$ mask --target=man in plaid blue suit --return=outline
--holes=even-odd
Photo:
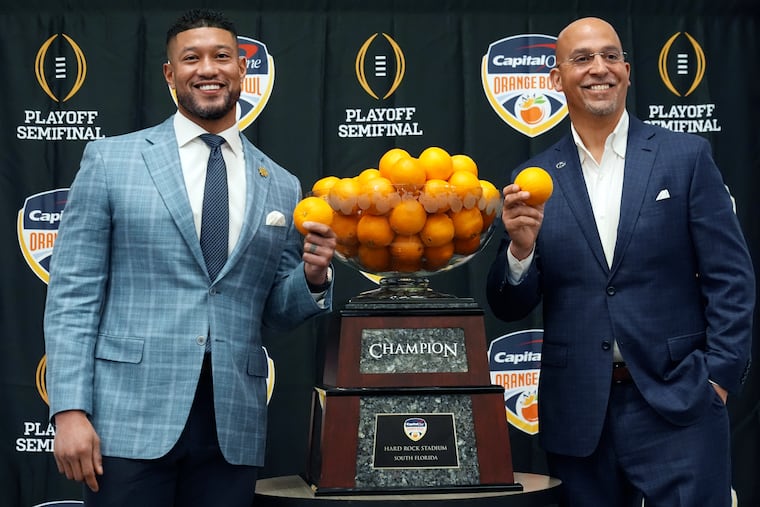
[[[303,246],[291,214],[302,193],[297,179],[263,154],[238,131],[235,109],[247,63],[239,54],[235,26],[220,13],[196,9],[182,16],[167,34],[166,82],[176,91],[179,112],[154,128],[88,143],[70,193],[53,254],[45,317],[47,380],[51,417],[56,425],[55,457],[59,470],[69,478],[84,482],[86,505],[197,506],[251,506],[258,467],[263,465],[266,434],[266,391],[267,359],[261,343],[263,331],[290,329],[310,317],[330,311],[332,302],[331,265],[336,239],[330,227],[308,222]],[[221,136],[229,202],[227,258],[217,275],[209,275],[200,244],[206,164],[211,150],[199,136],[211,133]]]

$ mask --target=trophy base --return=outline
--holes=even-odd
[[[309,465],[304,478],[316,496],[331,495],[402,494],[489,491],[520,491],[523,487],[514,481],[503,403],[503,389],[497,386],[355,389],[322,386],[315,389],[313,394]]]

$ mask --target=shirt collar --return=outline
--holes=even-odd
[[[625,109],[618,123],[606,140],[605,145],[605,149],[611,147],[614,153],[621,158],[625,158],[629,126],[629,115]],[[571,122],[571,132],[575,143],[579,150],[582,163],[586,157],[590,157],[589,153],[573,124]]]
[[[201,127],[178,111],[174,117],[174,127],[178,145],[181,148],[197,138],[199,142],[203,142],[199,138],[200,134],[208,133]],[[234,155],[238,156],[242,155],[243,148],[237,123],[233,124],[235,125],[217,134],[223,137]]]

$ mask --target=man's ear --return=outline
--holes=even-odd
[[[173,68],[170,62],[163,63],[163,71],[165,79],[167,83],[171,89],[175,89],[174,78]]]
[[[555,90],[562,92],[562,88],[561,75],[559,70],[556,66],[550,70],[550,79],[553,85]]]
[[[239,59],[240,76],[241,84],[245,78],[247,71],[247,60],[245,57],[241,56]]]

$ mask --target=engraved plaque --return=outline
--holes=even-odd
[[[368,328],[361,331],[361,350],[359,370],[362,374],[387,373],[430,373],[441,372],[446,373],[467,372],[468,368],[464,329],[460,328],[394,328],[376,329]]]
[[[375,422],[375,438],[372,468],[418,469],[423,468],[459,468],[459,462],[454,418],[454,414],[377,414]]]

